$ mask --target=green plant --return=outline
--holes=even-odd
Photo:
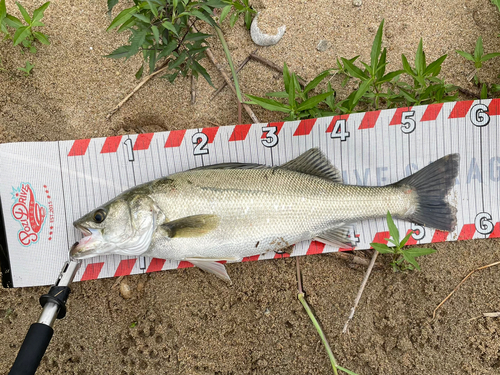
[[[14,46],[21,44],[22,46],[26,48],[32,53],[36,53],[37,50],[35,44],[34,44],[36,40],[43,44],[47,45],[50,44],[47,36],[41,32],[32,30],[36,27],[41,27],[45,26],[41,21],[44,15],[44,12],[51,2],[47,2],[35,10],[31,18],[28,13],[20,3],[15,2],[19,9],[26,24],[16,17],[11,15],[6,12],[5,0],[0,0],[0,31],[5,35],[5,39],[12,39]],[[12,36],[7,27],[13,28],[15,30]]]
[[[34,64],[32,64],[28,61],[26,61],[26,63],[25,67],[18,67],[17,69],[23,72],[24,72],[26,77],[30,75],[32,68],[33,70]]]
[[[210,77],[206,70],[199,62],[205,55],[204,51],[208,48],[206,39],[212,35],[193,31],[196,22],[201,21],[207,23],[218,31],[218,26],[213,18],[215,8],[231,9],[236,2],[231,2],[219,0],[195,1],[185,0],[152,0],[142,1],[134,0],[134,6],[123,10],[113,19],[107,30],[110,31],[116,28],[118,32],[128,31],[131,33],[128,45],[121,46],[105,57],[116,59],[123,58],[127,59],[141,52],[145,63],[149,66],[149,73],[153,72],[157,66],[157,62],[162,61],[161,67],[166,66],[169,73],[163,76],[172,83],[180,73],[184,77],[190,74],[197,77],[201,75],[212,85]],[[112,8],[117,4],[119,0],[108,0],[108,9],[111,13]],[[136,74],[137,79],[142,76],[144,68],[144,63]]]
[[[417,257],[434,253],[436,250],[428,248],[412,248],[402,249],[409,239],[413,231],[411,231],[405,236],[401,242],[399,241],[400,237],[399,232],[393,221],[391,214],[387,211],[387,223],[389,228],[389,232],[392,238],[384,239],[392,243],[395,247],[390,247],[385,244],[377,243],[371,243],[370,245],[381,254],[393,254],[392,262],[390,263],[394,271],[395,272],[399,271],[412,270],[416,269],[420,270],[420,267],[415,258]]]
[[[325,114],[317,107],[320,103],[329,97],[333,97],[336,93],[332,90],[309,97],[311,91],[330,74],[330,70],[325,70],[316,77],[303,88],[299,82],[298,76],[294,73],[290,73],[285,62],[283,70],[283,75],[285,91],[268,93],[265,96],[287,99],[288,103],[284,104],[277,100],[259,97],[247,94],[246,96],[252,100],[246,104],[257,104],[268,110],[283,112],[289,114],[284,120],[293,120],[305,118],[317,117]]]
[[[474,62],[475,68],[474,73],[473,71],[474,77],[474,83],[479,86],[480,82],[477,74],[479,69],[481,69],[483,63],[495,57],[500,56],[500,52],[484,54],[482,37],[480,35],[476,42],[474,53],[472,54],[464,51],[458,50],[456,52],[463,57],[468,60]]]
[[[412,106],[424,104],[447,102],[453,101],[457,99],[456,91],[458,87],[447,84],[441,79],[437,77],[441,70],[442,64],[448,55],[444,55],[427,65],[425,53],[423,49],[422,39],[420,39],[415,58],[415,67],[412,69],[404,53],[402,56],[403,69],[413,80],[413,86],[404,82],[398,82],[397,87],[404,98],[407,104]]]
[[[250,7],[249,0],[223,0],[227,5],[222,10],[220,17],[220,23],[222,23],[225,19],[231,12],[234,8],[234,11],[230,18],[230,26],[233,27],[237,21],[240,15],[244,14],[244,21],[247,29],[250,29],[251,24],[253,17],[257,12]]]

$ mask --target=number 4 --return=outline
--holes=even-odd
[[[336,122],[331,133],[331,138],[340,138],[341,141],[346,141],[347,138],[350,137],[350,132],[346,131],[346,120],[344,119],[340,119],[336,121]]]

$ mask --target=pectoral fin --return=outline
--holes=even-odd
[[[218,277],[222,279],[231,282],[229,275],[228,275],[224,265],[215,260],[208,259],[194,258],[186,258],[187,261],[207,272],[215,274]]]
[[[337,227],[323,232],[318,234],[314,239],[315,240],[336,247],[342,246],[343,247],[347,246],[348,247],[356,247],[356,242],[349,235],[352,230],[352,226],[340,226],[342,227]]]
[[[160,227],[165,233],[165,235],[171,238],[178,237],[176,238],[185,237],[200,237],[217,228],[220,222],[219,216],[215,215],[193,215],[162,224]]]

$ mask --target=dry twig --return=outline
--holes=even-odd
[[[355,312],[355,311],[360,300],[363,292],[368,280],[378,255],[378,251],[374,251],[374,253],[371,260],[359,290],[354,302],[354,304],[351,310],[351,312],[345,324],[342,332],[345,334],[347,332],[349,323],[353,319]]]
[[[282,74],[284,70],[272,62],[271,61],[259,56],[254,53],[250,53],[250,58],[261,63]],[[298,78],[299,84],[303,86],[307,85],[306,81],[300,78]]]
[[[107,114],[106,119],[110,119],[112,115],[118,111],[139,89],[152,78],[160,73],[164,72],[167,68],[167,63],[165,63],[164,66],[159,69],[146,77],[125,97],[122,101]]]
[[[339,251],[337,252],[328,253],[331,255],[346,261],[350,262],[349,267],[355,266],[361,266],[368,267],[371,261],[366,258],[358,256],[348,252]],[[374,266],[374,270],[380,269],[383,268],[382,264],[378,263],[377,262]],[[360,267],[356,267],[354,268],[358,268]]]
[[[431,321],[433,321],[435,318],[437,310],[451,297],[458,289],[471,275],[477,271],[481,270],[500,264],[500,260],[496,262],[492,263],[478,268],[472,271],[464,278],[462,280],[448,296],[435,308],[433,312],[433,316]]]
[[[196,89],[195,80],[193,75],[191,75],[191,104],[194,105],[196,101]]]
[[[214,99],[227,85],[227,83],[225,80],[224,82],[219,89],[218,88],[210,98],[210,100]],[[249,62],[251,58],[249,54],[238,67],[236,70],[236,74],[237,73]],[[254,52],[257,51],[256,49]]]
[[[215,58],[213,54],[209,48],[208,47],[205,51],[205,52],[207,56],[220,72],[227,84],[231,89],[236,96],[236,90],[231,80],[222,68]],[[243,107],[246,111],[254,123],[258,123],[260,122],[254,113],[251,109],[247,104],[241,103]],[[238,123],[241,123],[240,119]],[[238,102],[239,104],[239,99]]]

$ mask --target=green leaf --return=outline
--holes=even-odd
[[[50,43],[46,35],[40,32],[35,32],[37,31],[33,32],[34,37],[41,43],[47,45],[51,44]]]
[[[286,113],[290,113],[291,112],[291,108],[281,103],[271,99],[263,98],[247,94],[245,95],[253,101],[249,104],[256,104],[264,108],[265,109],[272,111],[277,111]]]
[[[160,53],[157,57],[157,60],[169,56],[177,47],[177,41],[175,40],[170,41],[168,44]]]
[[[422,76],[425,68],[425,56],[423,50],[423,44],[422,39],[421,37],[417,50],[415,60],[415,67],[417,75]]]
[[[483,56],[482,55],[481,62],[484,62],[493,58],[496,57],[500,56],[500,52],[495,52],[497,53],[490,53]]]
[[[117,30],[118,34],[119,33],[125,30],[130,29],[134,26],[136,25],[137,18],[132,17],[131,18],[124,22]]]
[[[142,77],[144,68],[144,64],[143,64],[136,73],[135,76],[136,79],[140,79]]]
[[[385,47],[380,57],[380,59],[378,63],[377,68],[375,72],[377,77],[379,80],[384,76],[386,65],[386,58],[387,50]]]
[[[231,11],[232,7],[231,5],[228,5],[222,9],[219,21],[220,21],[221,24]]]
[[[169,64],[169,69],[173,70],[180,66],[186,59],[187,57],[187,53],[184,51],[178,56],[176,60],[171,61]]]
[[[431,254],[436,252],[436,250],[435,249],[427,248],[410,248],[405,250],[402,252],[408,254],[411,256],[416,258],[417,257]]]
[[[0,24],[2,24],[3,20],[6,16],[6,9],[5,0],[0,0]]]
[[[427,66],[424,72],[424,75],[428,75],[431,74],[434,76],[435,76],[439,73],[441,69],[441,65],[447,57],[447,55],[443,55],[437,59]]]
[[[406,71],[402,70],[399,70],[397,71],[391,72],[387,74],[380,79],[379,78],[378,83],[390,82],[391,81]]]
[[[131,46],[129,45],[125,46],[122,46],[113,51],[111,54],[104,56],[106,57],[114,59],[118,59],[126,57],[130,57],[130,50]]]
[[[297,106],[297,104],[295,100],[296,89],[295,82],[295,73],[292,73],[292,79],[290,80],[288,94],[288,101],[290,106],[295,110]]]
[[[123,10],[114,18],[110,25],[107,29],[107,31],[111,31],[111,30],[129,20],[137,10],[136,7],[132,7]]]
[[[378,243],[370,243],[370,246],[374,248],[375,250],[381,254],[394,253],[394,249],[391,248],[384,244]]]
[[[283,69],[283,76],[285,88],[285,90],[288,94],[290,82],[290,75],[288,67],[285,61]]]
[[[320,103],[330,96],[333,95],[333,92],[327,92],[312,97],[308,99],[302,103],[297,107],[297,111],[303,111],[315,107]]]
[[[230,26],[231,28],[234,27],[234,26],[237,21],[239,16],[237,12],[235,12],[231,15],[230,20]]]
[[[149,66],[149,72],[150,74],[154,72],[156,65],[156,50],[150,50],[148,54]]]
[[[176,29],[172,23],[168,21],[166,21],[162,23],[162,26],[174,33],[174,34],[178,36],[178,33]]]
[[[157,26],[153,25],[151,28],[156,42],[158,44],[160,44],[160,36],[159,31]]]
[[[420,270],[421,270],[420,266],[419,265],[413,256],[406,251],[404,252],[403,253],[403,258],[409,263],[415,267],[415,269]]]
[[[312,81],[308,83],[304,89],[304,94],[306,94],[311,90],[315,88],[321,81],[329,75],[330,75],[330,70],[325,70],[313,79]]]
[[[487,99],[488,89],[487,90],[487,85],[483,83],[483,84],[480,95],[480,99]]]
[[[351,105],[352,105],[351,109],[354,109],[358,102],[361,98],[365,94],[372,82],[371,78],[368,80],[364,81],[360,86],[357,91],[354,92],[354,96],[352,98]]]
[[[23,23],[17,18],[9,14],[7,14],[4,20],[4,23],[8,26],[15,28],[17,30],[18,28],[23,26]]]
[[[108,12],[109,15],[111,15],[111,12],[113,8],[117,3],[118,5],[119,0],[107,0]]]
[[[38,21],[42,19],[44,15],[44,12],[50,4],[50,2],[47,2],[45,3],[34,11],[33,14],[32,22]]]
[[[218,27],[217,26],[214,20],[208,15],[196,9],[191,11],[191,15],[195,16],[197,18],[206,22],[214,27]]]
[[[143,29],[134,33],[132,39],[131,37],[131,41],[130,56],[135,55],[139,50],[139,49],[143,44],[146,38],[147,30]]]
[[[188,33],[184,39],[186,41],[194,41],[203,40],[211,36],[210,34],[200,33],[200,32],[198,33]]]
[[[155,17],[158,17],[158,12],[157,7],[153,4],[152,3],[150,0],[146,0],[148,4],[151,11]]]
[[[471,54],[464,51],[456,50],[457,53],[468,60],[473,61],[474,63],[474,58]]]
[[[415,73],[408,62],[408,61],[405,55],[403,53],[402,56],[402,61],[403,67],[406,73],[410,75],[410,76],[414,76],[415,74]]]
[[[483,43],[482,38],[483,37],[479,36],[476,42],[476,44],[474,52],[474,61],[476,62],[480,61],[484,51],[483,48]]]
[[[267,93],[264,95],[271,97],[284,98],[288,98],[288,93],[283,91],[281,92],[275,92]]]
[[[405,246],[405,245],[413,233],[413,231],[409,231],[409,232],[403,239],[399,245],[401,247]]]
[[[23,17],[27,24],[31,24],[31,19],[28,13],[22,5],[18,2],[16,2],[16,4],[18,7]]]
[[[150,22],[150,18],[144,15],[145,14],[138,13],[136,13],[132,16],[138,19],[143,22],[147,23],[148,25]]]
[[[350,61],[344,58],[341,58],[343,62],[344,66],[351,76],[363,80],[363,81],[368,79],[369,78],[361,69],[357,67]]]
[[[376,68],[378,64],[378,58],[380,54],[381,50],[382,40],[382,35],[383,31],[384,19],[380,24],[372,45],[371,56],[371,65],[372,69]]]
[[[33,21],[31,25],[33,29],[33,27],[42,27],[46,25],[39,21],[34,21],[34,23]]]
[[[245,25],[248,31],[250,29],[252,21],[252,12],[246,10],[244,18]]]
[[[13,45],[15,46],[22,42],[30,33],[30,26],[22,26],[24,27],[19,27],[16,31],[13,38]]]
[[[195,61],[194,60],[193,64],[195,71],[199,72],[212,87],[214,87],[214,86],[208,73],[204,67],[197,62]]]
[[[392,238],[399,244],[399,232],[396,226],[395,225],[391,215],[389,211],[388,210],[386,217],[387,222],[389,230],[390,233]]]

